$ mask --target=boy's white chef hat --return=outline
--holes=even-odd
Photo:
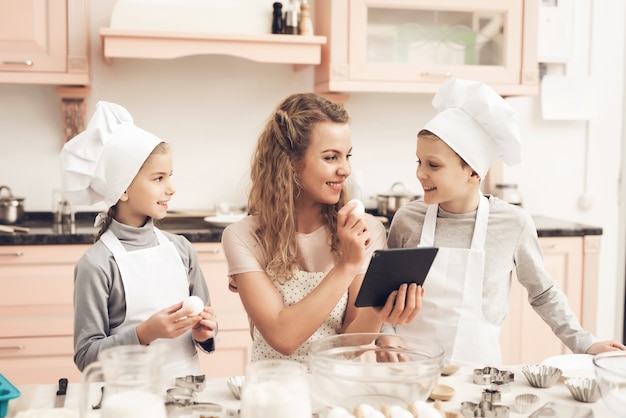
[[[439,113],[423,127],[443,140],[483,178],[496,159],[500,158],[509,165],[521,163],[520,136],[517,118],[514,111],[503,98],[487,85],[477,81],[455,79],[442,84],[431,103]]]
[[[65,144],[61,152],[62,188],[64,196],[73,204],[82,205],[90,205],[104,201],[108,207],[114,206],[131,183],[145,161],[157,145],[163,141],[154,135],[134,125],[132,115],[123,107],[110,102],[99,101],[96,106],[96,110],[89,122],[87,128]]]

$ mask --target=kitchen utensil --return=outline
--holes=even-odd
[[[112,347],[100,352],[97,361],[90,364],[83,370],[81,384],[81,392],[79,410],[80,418],[87,418],[91,412],[91,403],[89,402],[90,384],[95,381],[104,381],[104,390],[101,408],[101,417],[106,418],[112,417],[119,418],[167,418],[166,409],[162,394],[161,375],[165,354],[164,347],[157,344],[148,346],[138,345],[125,345]]]
[[[495,382],[509,383],[514,381],[514,373],[506,370],[501,370],[497,368],[493,367],[485,367],[481,369],[474,369],[473,374],[473,383],[481,385],[489,385]]]
[[[235,398],[239,400],[241,399],[241,390],[245,381],[245,377],[243,376],[230,376],[232,377],[228,377],[227,382],[226,381],[227,386]]]
[[[539,388],[548,388],[554,385],[558,381],[562,374],[561,369],[545,365],[525,365],[522,369],[522,371],[531,386]]]
[[[441,372],[442,377],[443,376],[448,376],[452,375],[457,372],[460,368],[460,366],[459,365],[451,364],[445,364]]]
[[[399,208],[409,202],[417,199],[422,196],[408,192],[405,186],[402,182],[396,182],[391,187],[387,194],[377,194],[378,208],[378,214],[387,217],[392,217]]]
[[[68,383],[68,379],[66,378],[61,378],[58,382],[58,390],[56,393],[55,404],[55,408],[63,408],[64,406],[67,390]]]
[[[595,379],[578,377],[576,378],[569,378],[564,382],[574,399],[580,402],[593,403],[600,399],[600,392],[597,383]]]
[[[0,225],[0,232],[7,233],[14,235],[18,232],[28,233],[30,230],[30,228],[11,225]]]
[[[8,406],[9,400],[19,397],[21,393],[12,383],[1,374],[0,375],[0,418],[7,416]]]
[[[603,401],[609,409],[618,415],[623,414],[626,409],[626,352],[622,351],[612,351],[598,354],[593,357],[593,363],[599,388]]]
[[[437,384],[433,389],[429,397],[434,400],[449,401],[453,397],[455,393],[455,389],[453,387],[441,384]]]
[[[241,394],[241,418],[311,418],[311,402],[307,372],[307,367],[303,364],[293,360],[261,360],[253,362],[246,367],[245,380]]]
[[[414,401],[426,401],[436,384],[443,367],[443,347],[435,342],[414,337],[391,334],[363,333],[350,333],[325,337],[312,343],[309,349],[309,364],[312,380],[312,396],[320,406],[340,406],[348,410],[352,410],[361,403],[369,404],[378,409],[384,404],[405,406]]]
[[[539,397],[537,395],[529,393],[521,394],[515,397],[515,408],[518,413],[523,414],[529,412],[534,405],[539,401]]]
[[[4,185],[0,187],[0,224],[12,224],[21,222],[23,220],[24,212],[24,198],[20,198],[13,196],[11,189],[8,186]]]
[[[97,403],[92,405],[92,409],[95,410],[97,410],[101,409],[103,397],[104,397],[104,386],[102,386],[100,392],[100,397]]]
[[[216,227],[223,228],[227,227],[227,226],[244,218],[247,215],[244,213],[240,214],[234,214],[214,216],[209,216],[204,218],[204,221]]]

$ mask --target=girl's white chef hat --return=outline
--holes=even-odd
[[[96,104],[96,110],[89,122],[87,128],[65,144],[61,152],[62,188],[64,196],[73,204],[82,205],[90,205],[104,201],[108,207],[115,205],[132,181],[149,155],[162,140],[154,135],[134,125],[132,116],[125,108],[113,103],[101,101]]]
[[[483,178],[496,159],[500,158],[509,165],[521,163],[520,136],[517,118],[514,111],[503,98],[487,85],[477,81],[455,79],[442,84],[431,103],[439,113],[423,127],[443,140]]]

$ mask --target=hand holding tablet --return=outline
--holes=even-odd
[[[355,303],[356,307],[384,306],[389,294],[400,287],[404,283],[415,283],[421,286],[424,282],[437,253],[438,249],[433,247],[418,247],[414,248],[399,248],[376,250],[371,259]]]

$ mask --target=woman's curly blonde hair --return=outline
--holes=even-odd
[[[317,123],[326,122],[345,124],[349,122],[349,115],[342,106],[316,94],[310,93],[297,93],[289,96],[278,105],[267,121],[264,130],[260,135],[251,165],[251,188],[248,202],[249,214],[258,216],[259,226],[255,232],[268,260],[266,270],[273,279],[283,283],[291,277],[298,265],[296,233],[295,202],[301,190],[297,175],[296,168],[303,159],[310,143],[313,130]],[[345,186],[337,204],[325,206],[323,210],[331,235],[330,249],[336,257],[340,255],[339,240],[337,234],[337,211],[348,199]]]

